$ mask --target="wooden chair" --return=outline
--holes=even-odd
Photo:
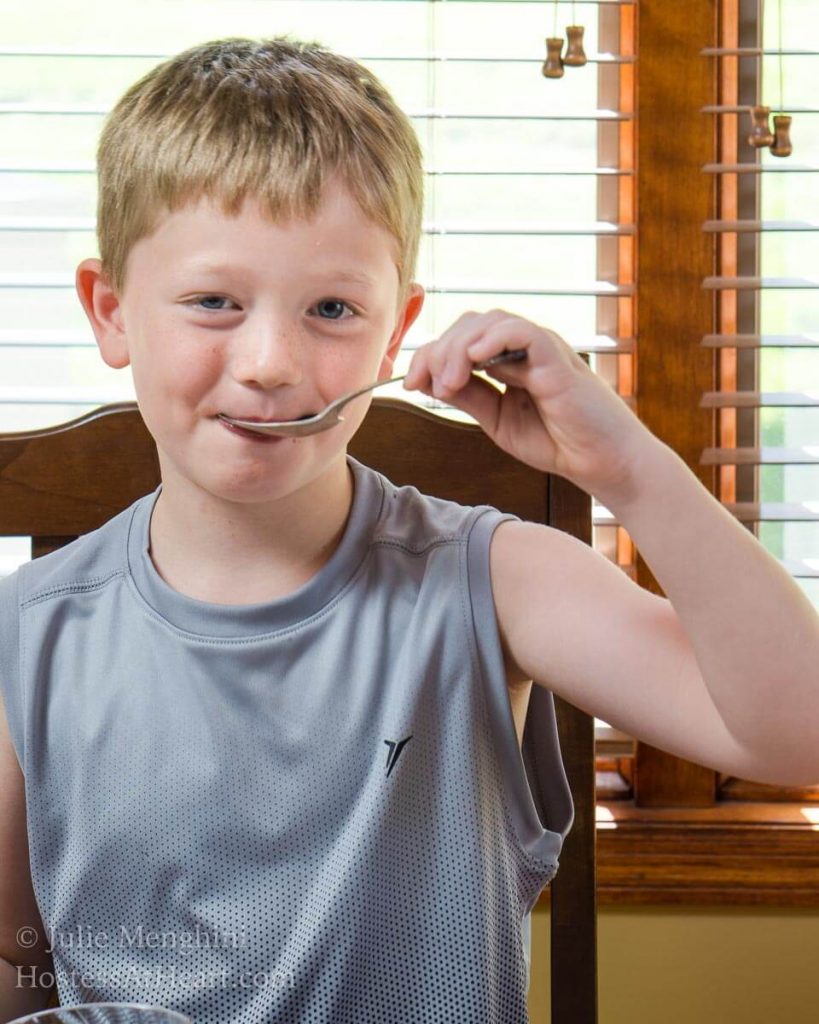
[[[45,554],[96,528],[157,486],[160,479],[156,447],[134,402],[111,404],[68,423],[27,433],[0,434],[0,536],[31,536],[33,558]],[[590,544],[591,538],[591,498],[564,479],[536,471],[505,454],[474,424],[461,424],[395,399],[375,398],[365,421],[348,448],[351,456],[383,473],[396,484],[413,484],[421,491],[466,505],[486,504],[565,531]],[[596,951],[595,830],[593,718],[555,696],[560,744],[575,807],[575,821],[564,845],[558,873],[546,891],[551,913],[551,1017],[553,1024],[594,1024],[597,1019]],[[552,695],[536,684],[532,690],[524,735],[523,754],[541,820],[548,826],[544,809],[546,794],[537,791],[538,720],[548,712]],[[536,960],[532,965],[533,978],[539,969]]]

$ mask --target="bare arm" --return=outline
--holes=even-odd
[[[689,639],[711,697],[728,730],[759,764],[759,773],[772,770],[795,784],[819,784],[819,618],[810,601],[776,559],[705,489],[676,453],[653,437],[643,450],[636,488],[627,498],[610,500],[608,506],[630,534],[671,603]]]
[[[0,1023],[47,1008],[53,987],[44,990],[36,985],[42,971],[51,973],[53,969],[52,958],[46,951],[48,944],[32,887],[27,836],[24,779],[10,737],[3,703],[0,698]],[[33,929],[26,935],[26,942],[36,931],[37,941],[31,946],[18,943],[18,931],[22,928]],[[18,967],[23,967],[22,984],[18,984]]]
[[[819,784],[819,616],[791,578],[764,548],[715,500],[675,454],[657,440],[657,454],[647,449],[638,492],[631,501],[605,501],[630,533],[667,593],[664,599],[636,585],[599,553],[567,534],[534,523],[505,523],[496,528],[490,552],[493,591],[504,650],[517,675],[532,679],[624,731],[672,754],[741,778],[779,785]]]
[[[794,580],[757,540],[718,503],[674,451],[655,437],[558,334],[503,309],[484,313],[466,312],[439,337],[415,351],[404,385],[444,399],[473,416],[498,446],[526,464],[564,477],[604,503],[629,532],[666,594],[665,600],[631,591],[584,554],[565,548],[558,554],[565,574],[557,589],[553,581],[555,539],[547,533],[506,527],[506,540],[494,559],[491,582],[499,587],[498,616],[511,658],[528,677],[543,683],[556,676],[569,700],[613,722],[631,720],[639,738],[661,737],[663,750],[700,750],[699,764],[733,766],[743,778],[794,785],[819,783],[819,617]],[[472,373],[475,364],[508,350],[524,350],[525,360],[491,366],[490,375],[507,386],[503,391]]]

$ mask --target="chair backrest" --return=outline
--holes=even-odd
[[[27,433],[0,434],[0,536],[31,536],[33,558],[45,554],[98,527],[160,484],[156,447],[134,402],[108,405],[68,423]],[[512,458],[496,446],[478,426],[454,421],[396,399],[375,398],[364,422],[348,448],[353,457],[379,471],[397,485],[412,484],[425,493],[469,505],[488,504],[526,519],[559,528],[590,544],[591,540],[591,498],[562,477],[546,475]],[[537,685],[532,687],[523,740],[523,758],[542,820],[545,797],[538,789],[538,721],[547,719],[554,698],[562,756],[574,803],[574,822],[564,844],[559,871],[542,897],[549,900],[551,919],[551,1017],[553,1024],[595,1024],[597,1017],[594,744],[592,717]]]

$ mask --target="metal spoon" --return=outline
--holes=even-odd
[[[252,421],[236,419],[221,413],[216,417],[228,423],[263,434],[272,434],[277,436],[296,437],[306,436],[323,431],[344,421],[340,413],[349,401],[366,392],[378,387],[403,380],[408,375],[404,374],[390,379],[376,382],[360,389],[346,394],[333,401],[320,412],[312,416],[295,420],[269,421]],[[525,360],[527,356],[527,349],[508,350],[484,361],[474,364],[473,370],[481,370],[498,363],[515,362]]]

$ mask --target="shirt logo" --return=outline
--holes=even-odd
[[[397,762],[400,755],[406,744],[412,739],[412,735],[400,741],[383,740],[390,748],[387,760],[387,776],[388,778]]]

